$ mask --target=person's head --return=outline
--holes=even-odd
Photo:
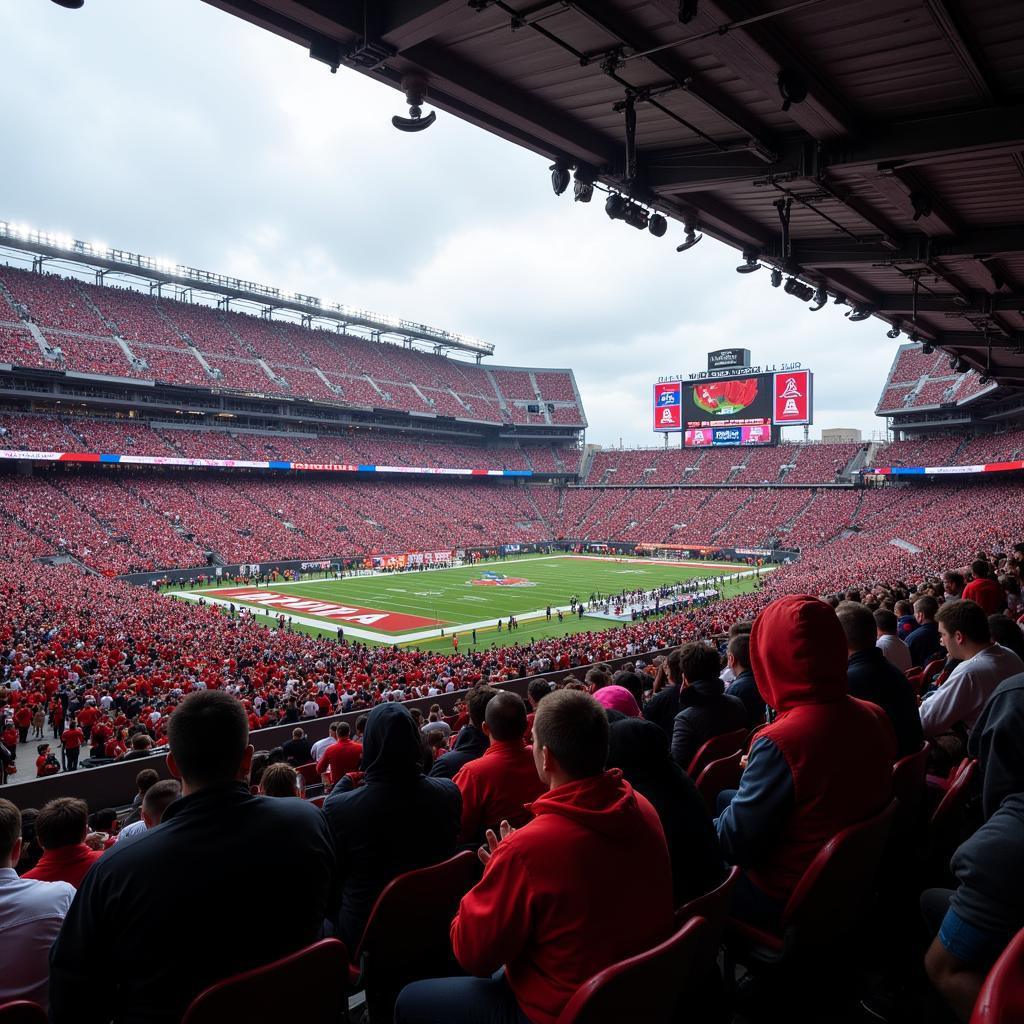
[[[708,643],[692,641],[685,644],[679,649],[679,663],[684,683],[687,687],[700,680],[710,680],[718,677],[720,669],[720,657],[717,649]]]
[[[894,608],[895,614],[899,617],[905,616],[913,614],[914,609],[912,604],[909,600],[901,599],[896,602]]]
[[[364,714],[359,716],[356,720],[355,727],[355,733],[357,738],[362,737],[365,731],[368,719],[368,715]]]
[[[117,812],[114,808],[105,808],[95,812],[89,816],[88,823],[90,831],[99,832],[105,832],[109,834],[113,834],[117,832],[119,828],[119,822]]]
[[[144,796],[148,789],[153,785],[159,781],[159,775],[156,770],[147,767],[136,774],[136,783],[139,795]]]
[[[42,807],[36,821],[36,829],[37,841],[44,850],[50,850],[77,845],[83,842],[88,830],[88,807],[82,799],[63,797],[49,802]]]
[[[534,679],[529,683],[527,693],[529,702],[535,711],[540,701],[552,692],[548,681],[541,679]],[[472,720],[472,709],[470,715]]]
[[[960,597],[966,583],[961,573],[953,571],[947,571],[942,576],[944,594],[948,597]]]
[[[219,690],[201,690],[187,695],[170,717],[168,732],[169,747],[168,766],[173,776],[182,780],[185,794],[210,786],[248,778],[254,749],[248,742],[248,721],[241,703],[231,695]]]
[[[972,576],[976,579],[987,579],[991,574],[991,568],[988,562],[984,559],[978,558],[971,562],[970,568]]]
[[[592,693],[610,684],[610,678],[602,668],[598,667],[592,667],[585,674],[584,681]]]
[[[263,774],[260,785],[260,792],[264,795],[270,797],[295,797],[299,795],[299,788],[298,775],[294,767],[286,763],[277,763],[267,767]]]
[[[597,690],[594,694],[595,699],[605,708],[606,712],[613,711],[630,718],[641,718],[641,711],[638,703],[630,691],[620,685],[614,683]]]
[[[303,728],[294,728],[292,732],[292,740],[299,740],[303,738],[305,734]]]
[[[728,632],[729,640],[738,635],[743,634],[749,635],[753,626],[752,620],[738,620],[731,625]]]
[[[50,749],[50,744],[46,743],[41,744],[37,745],[37,756],[44,757],[49,753]]]
[[[630,693],[638,707],[642,707],[644,694],[647,682],[645,677],[634,671],[619,671],[613,678],[613,684],[624,688]]]
[[[937,600],[932,596],[926,595],[917,599],[914,603],[913,607],[915,618],[919,624],[934,621],[939,607]]]
[[[898,620],[894,611],[885,608],[881,608],[876,610],[873,614],[875,624],[876,632],[879,637],[885,635],[896,635],[898,627]]]
[[[609,740],[609,724],[604,708],[590,695],[582,691],[562,689],[551,694],[538,707],[534,725],[534,758],[539,778],[552,788],[570,781],[583,779],[601,774],[607,760]]]
[[[396,702],[388,702],[375,706],[368,716],[363,742],[361,765],[367,785],[382,782],[394,783],[411,782],[422,774],[424,751],[423,737],[413,717],[403,704]]]
[[[254,753],[251,761],[249,781],[251,786],[258,787],[262,778],[263,773],[270,763],[269,751],[259,751]]]
[[[506,691],[502,691],[495,694],[486,706],[483,730],[492,741],[506,741],[521,740],[524,736],[527,724],[527,712],[524,702],[517,694]]]
[[[837,607],[836,614],[845,634],[848,651],[852,653],[875,649],[877,630],[874,614],[863,604],[851,601],[843,601]]]
[[[336,735],[339,740],[349,740],[351,733],[350,725],[346,722],[340,722],[333,727]]]
[[[152,739],[148,733],[144,732],[139,732],[134,735],[132,739],[132,747],[133,751],[143,751],[148,750],[152,747],[153,743]]]
[[[15,867],[21,857],[22,845],[22,823],[20,811],[13,803],[5,799],[0,798],[0,869]]]
[[[670,683],[676,685],[682,685],[682,679],[683,675],[680,660],[682,648],[675,648],[670,652],[665,661],[665,670],[668,676]]]
[[[148,790],[142,802],[141,809],[142,818],[148,830],[161,824],[165,810],[181,795],[181,786],[177,779],[170,779],[157,782]]]
[[[489,685],[483,684],[474,686],[469,692],[466,699],[466,707],[471,724],[478,729],[482,729],[485,719],[486,708],[499,691]],[[534,680],[530,685],[532,689],[532,685],[538,681]]]
[[[732,636],[727,645],[727,664],[736,676],[750,669],[750,632],[742,632]]]
[[[989,628],[991,639],[1002,646],[1014,651],[1024,661],[1024,633],[1016,622],[1005,614],[993,614],[988,617]]]
[[[990,642],[990,635],[988,619],[983,609],[975,601],[962,600],[941,606],[936,617],[941,642],[951,657],[963,660],[971,657]]]

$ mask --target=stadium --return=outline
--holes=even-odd
[[[797,332],[784,360],[768,336],[704,334],[644,366],[642,444],[618,445],[583,346],[574,365],[550,366],[446,323],[436,326],[260,281],[49,230],[51,211],[0,223],[0,862],[0,1021],[172,1021],[533,1022],[1016,1022],[1024,1019],[1024,902],[1015,895],[1024,842],[1024,18],[1012,0],[803,0],[798,3],[380,0],[377,4],[207,0],[231,32],[267,33],[386,95],[407,154],[455,121],[548,160],[554,202],[604,205],[610,264],[621,232],[679,236],[679,261],[700,243],[729,246],[743,285],[832,322],[815,349]],[[864,332],[887,334],[886,371],[871,378],[875,432],[819,427],[864,380]],[[54,0],[46,13],[87,23],[99,1]],[[624,343],[613,359],[623,372],[638,359]],[[532,301],[495,286],[492,303]]]

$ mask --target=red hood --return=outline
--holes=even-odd
[[[760,694],[767,704],[780,713],[802,704],[821,704],[834,702],[847,694],[847,648],[845,634],[833,609],[824,602],[806,595],[789,595],[773,602],[756,619],[752,630],[750,647],[751,665]]]
[[[635,829],[638,809],[635,792],[618,769],[611,769],[597,776],[568,783],[548,791],[526,807],[536,816],[557,815],[575,821],[591,831],[607,836],[627,835]]]

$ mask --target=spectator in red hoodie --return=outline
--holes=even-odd
[[[1006,607],[1006,595],[1001,585],[993,576],[991,567],[987,561],[979,558],[971,563],[971,572],[974,578],[967,584],[962,595],[965,600],[971,600],[980,605],[987,615],[999,613]]]
[[[363,751],[362,744],[350,740],[350,726],[346,721],[337,724],[337,740],[326,749],[317,763],[316,770],[321,777],[326,793],[347,774],[359,770]]]
[[[891,798],[891,767],[896,758],[896,736],[883,710],[847,694],[847,647],[845,634],[832,607],[807,595],[790,595],[773,602],[756,618],[751,635],[751,668],[769,711],[769,723],[756,736],[739,787],[716,821],[719,839],[727,861],[743,868],[732,912],[762,927],[777,928],[782,910],[803,873],[825,843],[841,829],[879,813]]]
[[[78,888],[87,872],[102,855],[103,849],[93,849],[86,845],[88,829],[88,808],[84,801],[74,798],[57,798],[43,806],[36,819],[36,838],[44,852],[37,865],[22,877],[44,881],[64,881]]]
[[[519,695],[509,692],[499,692],[486,705],[483,730],[491,742],[482,756],[464,765],[456,774],[453,780],[462,793],[462,819],[460,843],[481,842],[486,828],[495,827],[503,820],[507,820],[514,826],[525,824],[531,815],[523,807],[541,795],[545,788],[536,771],[532,749],[522,741],[528,724],[526,707]]]
[[[625,781],[618,770],[603,771],[609,746],[607,713],[589,694],[564,689],[544,698],[536,711],[533,754],[538,774],[549,790],[529,807],[535,817],[519,830],[502,823],[499,837],[490,831],[479,855],[485,864],[483,879],[463,898],[450,933],[458,963],[473,976],[417,982],[402,990],[395,1011],[395,1024],[474,1024],[485,1021],[495,1024],[553,1024],[580,984],[607,966],[663,941],[672,930],[672,881],[666,839],[654,808]]]

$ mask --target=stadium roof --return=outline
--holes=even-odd
[[[1005,383],[1024,383],[1024,24],[1017,0],[469,0],[205,0],[308,48],[311,56],[333,67],[347,65],[398,88],[420,75],[426,82],[426,103],[470,121],[600,183],[741,249],[749,266],[771,265],[811,286],[842,297],[857,320],[872,313],[962,357],[963,363]]]

